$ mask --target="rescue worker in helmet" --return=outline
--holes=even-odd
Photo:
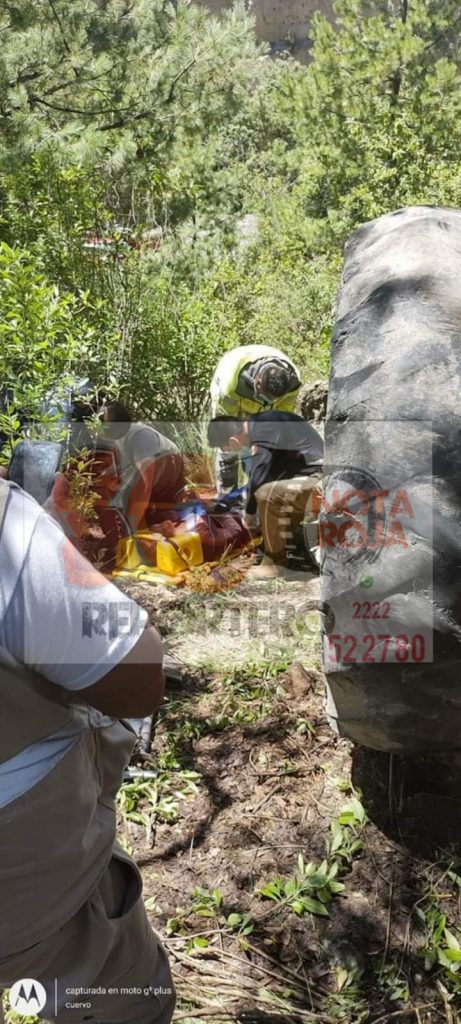
[[[294,412],[296,401],[301,384],[297,368],[289,358],[278,349],[263,345],[249,345],[235,348],[225,353],[218,363],[211,384],[211,417],[226,415],[241,419],[247,416],[269,411]],[[218,449],[216,464],[216,481],[220,493],[231,490],[238,484],[239,454]]]

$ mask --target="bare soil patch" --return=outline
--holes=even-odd
[[[121,834],[129,841],[143,873],[146,901],[155,926],[167,940],[179,996],[177,1020],[266,1022],[318,1020],[353,1023],[407,1020],[422,1024],[459,1021],[459,997],[439,962],[425,971],[423,948],[446,948],[442,932],[439,947],[430,938],[430,914],[443,913],[454,935],[461,924],[458,855],[460,849],[459,768],[445,759],[408,761],[357,749],[332,734],[324,715],[318,640],[318,582],[307,575],[305,582],[243,585],[231,594],[209,598],[145,584],[124,585],[148,611],[166,638],[170,654],[179,654],[184,674],[180,682],[170,682],[156,728],[153,755],[158,766],[173,777],[185,770],[198,773],[196,793],[183,796],[178,782],[178,815],[172,823],[155,816],[149,829],[129,821],[121,824]],[[339,872],[345,888],[328,903],[328,916],[295,913],[289,904],[263,899],[258,892],[274,879],[296,879],[298,857],[321,864],[332,835],[332,826],[356,793],[369,819],[357,833],[363,846]],[[260,607],[260,635],[254,638],[254,606]]]

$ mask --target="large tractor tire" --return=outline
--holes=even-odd
[[[404,208],[364,225],[348,240],[332,345],[332,361],[325,438],[325,502],[321,519],[322,581],[325,618],[324,653],[328,691],[327,714],[339,733],[362,745],[387,751],[432,752],[461,748],[461,210],[426,207]]]

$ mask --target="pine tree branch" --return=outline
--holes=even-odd
[[[441,32],[429,43],[424,47],[424,52],[425,52],[437,45],[446,38],[447,34],[448,34],[450,38],[458,38],[454,30],[458,26],[461,19],[461,11],[450,23],[445,30]]]
[[[76,107],[64,106],[52,103],[37,95],[31,94],[29,99],[32,104],[42,105],[55,111],[60,112],[80,115],[81,117],[116,114],[124,110],[129,110],[132,108],[128,107],[115,109],[110,107],[94,109],[84,109]]]
[[[79,76],[79,72],[72,63],[72,51],[67,40],[62,24],[60,17],[54,6],[53,0],[48,0],[48,3],[51,10],[54,18],[58,26],[63,40],[64,46],[68,55],[71,60],[71,66],[75,76],[78,81]]]
[[[91,86],[95,82],[105,77],[110,75],[120,67],[122,66],[123,62],[118,60],[114,65],[97,75],[90,76],[82,80],[81,78],[79,83],[81,87],[86,86]],[[67,88],[74,88],[75,86],[73,79],[66,79],[53,85],[43,93],[43,98],[53,95]],[[63,63],[64,57],[59,63]],[[126,63],[131,63],[134,59],[133,59]]]
[[[46,69],[45,69],[43,64],[39,65],[37,63],[29,67],[38,67],[41,69],[36,71],[28,70],[27,66],[18,73],[16,79],[7,83],[9,88],[14,88],[21,84],[24,84],[30,81],[36,80],[44,75]],[[58,67],[62,64],[65,58],[63,56],[56,66]]]
[[[117,121],[96,127],[96,131],[107,131],[124,127],[130,123],[149,118],[152,116],[152,110],[145,110],[127,118],[121,118]],[[169,89],[166,99],[167,104],[171,103],[174,98],[174,91],[177,84],[186,73],[195,65],[202,54],[199,54],[190,61],[175,77],[171,83]]]
[[[180,80],[197,62],[197,61],[202,54],[199,54],[191,60],[175,77],[171,83],[166,101],[168,103],[172,102],[174,95],[174,91],[177,84]]]
[[[36,80],[43,75],[43,69],[33,72],[24,73],[20,73],[15,80],[7,82],[7,88],[15,88],[19,85],[28,83],[28,82]]]
[[[152,117],[153,111],[151,110],[144,110],[130,117],[125,118],[121,118],[117,121],[115,121],[102,125],[96,127],[96,131],[108,131],[114,129],[121,128],[133,122]]]

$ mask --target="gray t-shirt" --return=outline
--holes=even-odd
[[[116,448],[119,460],[121,483],[119,490],[111,502],[113,506],[122,509],[126,514],[133,487],[139,479],[145,466],[154,461],[161,460],[165,455],[179,454],[179,449],[171,440],[151,426],[140,423],[131,424],[125,434],[116,440]]]

